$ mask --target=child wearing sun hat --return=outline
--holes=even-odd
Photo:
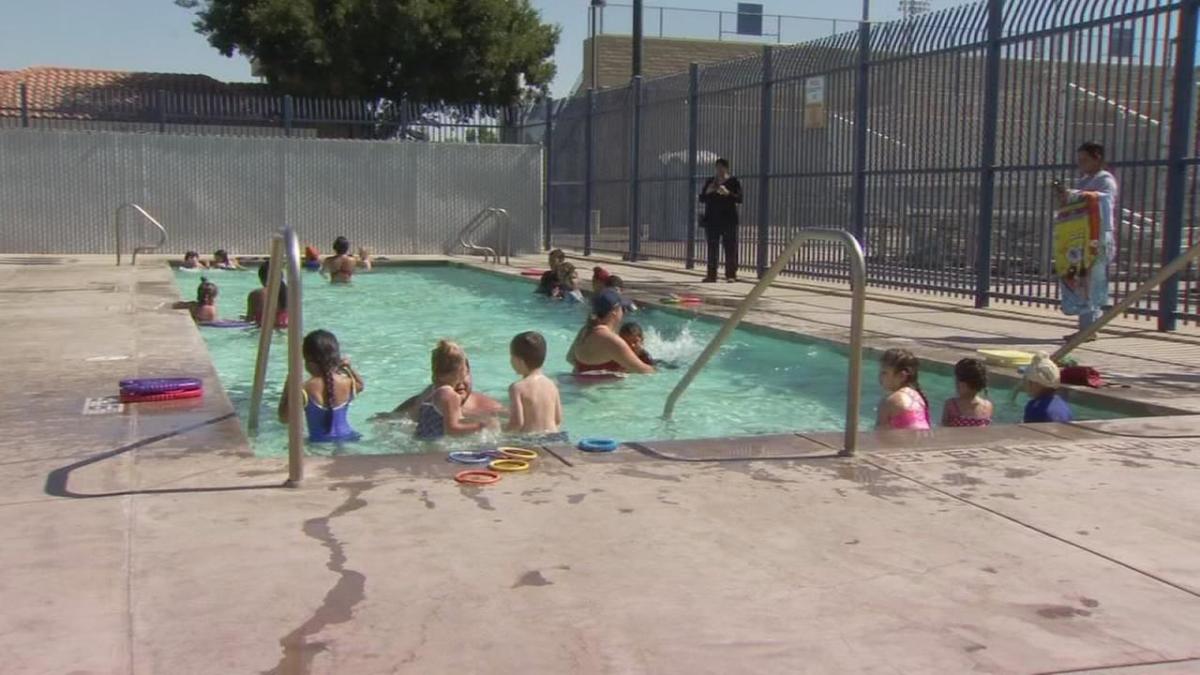
[[[1059,367],[1044,353],[1038,353],[1024,372],[1023,385],[1030,398],[1025,408],[1023,421],[1027,423],[1072,422],[1072,413],[1069,405],[1058,393],[1061,383]]]

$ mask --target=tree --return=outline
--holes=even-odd
[[[176,4],[197,11],[196,29],[225,57],[238,52],[252,59],[269,83],[284,92],[296,94],[462,103],[513,104],[531,89],[544,94],[555,72],[552,56],[559,37],[559,27],[543,23],[528,0],[175,0]]]

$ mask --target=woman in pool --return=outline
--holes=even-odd
[[[320,272],[329,276],[331,283],[349,283],[352,279],[359,262],[355,257],[349,254],[350,246],[349,240],[345,236],[340,236],[333,242],[333,248],[335,255],[326,258]]]
[[[908,349],[888,349],[881,358],[879,380],[881,386],[885,392],[885,397],[879,407],[876,428],[882,430],[927,430],[931,428],[928,402],[919,385],[919,361]]]
[[[218,317],[216,303],[218,291],[216,284],[210,281],[205,277],[201,277],[201,281],[197,288],[197,298],[195,302],[190,304],[190,309],[193,319],[198,323],[204,323],[216,321]]]
[[[573,367],[576,375],[595,373],[655,373],[655,366],[644,363],[626,341],[619,336],[618,331],[624,315],[620,296],[613,289],[605,289],[592,297],[592,311],[585,325],[578,333],[567,354],[567,360]]]
[[[255,322],[260,328],[262,325],[262,313],[266,303],[265,298],[266,287],[269,270],[269,262],[263,262],[258,269],[258,276],[263,287],[250,291],[247,297],[247,308],[245,320]],[[288,317],[286,301],[287,297],[287,286],[281,279],[278,296],[276,316],[274,324],[276,328],[286,328],[288,324]]]
[[[310,442],[356,441],[361,436],[350,427],[348,416],[350,403],[364,388],[363,380],[351,366],[350,361],[342,357],[337,339],[330,331],[314,330],[305,337],[302,348],[306,369],[310,376],[303,384],[304,410]],[[278,403],[278,416],[281,422],[286,422],[288,417],[287,386],[285,382],[284,394]]]

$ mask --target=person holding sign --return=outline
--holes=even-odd
[[[1080,332],[1100,318],[1109,299],[1107,268],[1116,252],[1114,232],[1116,202],[1118,195],[1118,185],[1115,177],[1105,169],[1104,147],[1090,141],[1080,146],[1077,153],[1077,163],[1082,175],[1076,180],[1074,189],[1068,189],[1059,181],[1054,181],[1053,186],[1058,193],[1062,205],[1057,211],[1054,228],[1054,269],[1061,282],[1062,310],[1065,314],[1077,316]],[[1069,341],[1075,333],[1064,338]]]
[[[728,160],[719,157],[715,163],[715,175],[707,179],[699,197],[705,208],[700,225],[705,229],[707,244],[707,273],[703,281],[711,283],[716,281],[722,243],[725,253],[725,277],[728,282],[737,282],[738,260],[737,232],[739,223],[737,207],[744,200],[739,180],[731,174]]]

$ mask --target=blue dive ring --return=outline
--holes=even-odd
[[[448,459],[452,461],[465,464],[484,464],[492,460],[493,456],[489,453],[464,451],[449,452]]]
[[[616,440],[604,438],[582,438],[577,445],[578,449],[587,452],[612,452],[616,450],[619,444]]]

